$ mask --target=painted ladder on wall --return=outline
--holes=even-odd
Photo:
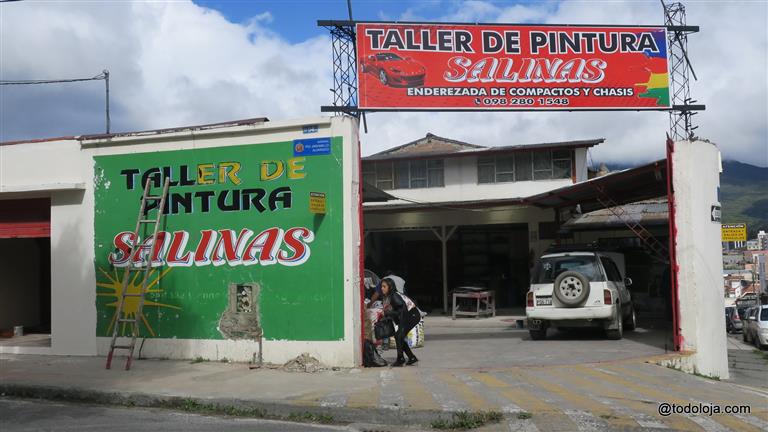
[[[155,196],[150,194],[152,179],[148,178],[144,188],[132,244],[129,257],[129,263],[125,270],[122,282],[122,286],[109,350],[106,363],[106,369],[110,369],[115,349],[124,349],[128,351],[125,369],[129,370],[132,362],[134,349],[139,332],[139,327],[143,314],[143,308],[151,266],[150,260],[143,266],[134,266],[132,262],[139,245],[139,234],[142,227],[149,226],[152,230],[152,242],[153,248],[157,241],[159,227],[169,190],[169,178],[165,179],[161,195]],[[124,305],[128,297],[138,297],[138,309],[133,317],[123,317]],[[128,292],[127,288],[131,279],[131,274],[137,272],[143,272],[140,291],[136,293]],[[130,343],[123,345],[117,344],[121,324],[129,324],[131,329]],[[155,207],[156,215],[154,219],[150,218],[148,214],[151,209],[146,208],[149,201],[159,201],[159,205]]]

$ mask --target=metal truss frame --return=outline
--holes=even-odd
[[[355,26],[354,22],[334,21],[336,22],[319,22],[319,24],[329,30],[331,36],[332,46],[333,76],[333,86],[330,90],[333,94],[333,106],[325,106],[320,109],[324,112],[332,112],[346,114],[359,118],[361,114],[357,107],[358,95],[356,41]]]
[[[665,24],[667,28],[669,68],[670,77],[670,96],[673,107],[669,114],[669,125],[671,137],[675,140],[691,140],[695,139],[694,131],[699,127],[693,125],[693,118],[697,110],[704,110],[704,105],[692,105],[697,102],[691,98],[690,77],[698,79],[688,57],[687,48],[688,35],[698,32],[699,28],[695,26],[687,26],[685,7],[682,3],[678,2],[666,4],[662,1],[665,17]]]

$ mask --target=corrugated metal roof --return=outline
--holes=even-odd
[[[562,208],[580,204],[585,213],[606,207],[600,202],[601,193],[597,190],[602,189],[616,204],[620,205],[655,198],[664,197],[667,193],[667,178],[666,158],[645,165],[612,173],[569,186],[553,190],[526,198],[526,201],[533,205],[544,208]]]
[[[363,202],[384,202],[397,199],[395,197],[371,184],[367,182],[362,182],[363,198]]]
[[[625,216],[625,219],[621,219],[615,215],[611,209],[602,209],[580,215],[573,218],[566,222],[562,227],[575,230],[599,228],[619,226],[623,227],[626,221],[640,223],[643,225],[664,225],[668,223],[668,204],[666,198],[659,198],[636,202],[618,206]]]

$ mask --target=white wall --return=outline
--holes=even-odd
[[[675,215],[677,231],[676,246],[678,269],[678,282],[680,327],[682,338],[682,351],[692,353],[689,371],[728,379],[727,345],[723,311],[721,231],[721,223],[711,221],[711,205],[718,205],[717,196],[720,169],[719,152],[714,143],[682,141],[675,143],[673,158],[673,182],[675,198]]]
[[[359,146],[356,120],[346,117],[317,117],[293,121],[275,122],[223,128],[149,135],[116,137],[82,142],[70,139],[7,145],[0,145],[0,200],[33,196],[51,196],[52,353],[66,355],[87,355],[104,354],[108,348],[109,338],[96,338],[96,312],[94,256],[94,213],[93,156],[102,155],[217,147],[285,141],[308,137],[301,132],[304,125],[317,125],[319,130],[314,136],[342,136],[344,148],[344,232],[345,334],[343,340],[330,342],[306,342],[264,341],[264,361],[281,362],[307,351],[328,365],[353,366],[360,363],[361,353],[359,266]],[[250,361],[257,344],[250,341],[210,340],[148,339],[142,351],[147,356],[178,358],[200,357],[215,359],[226,357],[238,361]]]
[[[575,153],[576,182],[582,182],[588,180],[588,167],[587,160],[588,148],[576,148]]]
[[[450,157],[444,159],[444,187],[412,189],[397,189],[386,191],[395,197],[422,202],[440,202],[473,201],[488,199],[498,199],[523,198],[574,184],[571,178],[551,180],[527,181],[487,184],[478,184],[477,167],[477,156],[465,156],[463,157]],[[583,181],[587,179],[586,149],[575,150],[576,181]],[[370,206],[386,206],[386,203],[371,203]]]

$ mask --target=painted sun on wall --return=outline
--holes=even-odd
[[[314,151],[306,152],[301,141],[95,157],[95,242],[97,278],[97,336],[109,336],[118,318],[134,318],[138,309],[138,297],[127,297],[122,317],[116,317],[126,267],[150,267],[145,304],[140,321],[141,337],[193,339],[224,339],[236,334],[249,334],[249,329],[224,329],[231,321],[232,286],[258,286],[257,317],[236,321],[256,324],[267,339],[296,340],[339,340],[343,338],[343,262],[341,138],[332,138],[313,146]],[[149,229],[136,237],[133,233],[145,182],[149,180],[157,194],[165,177],[170,179],[170,188],[156,243]],[[310,194],[324,194],[327,200],[325,215],[310,212]],[[131,272],[127,292],[140,293],[143,272]],[[156,208],[149,211],[150,219],[158,212]],[[119,334],[130,334],[127,325]],[[134,243],[137,249],[131,257],[130,251]]]

